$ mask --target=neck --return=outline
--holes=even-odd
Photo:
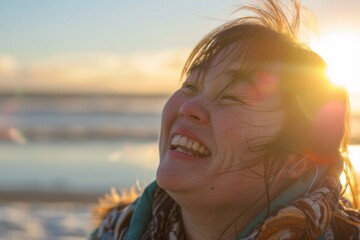
[[[182,209],[182,216],[186,240],[198,240],[202,239],[206,240],[229,239],[235,239],[237,229],[234,229],[235,225],[229,221],[224,221],[224,215],[201,217],[195,216],[187,211]]]
[[[250,206],[233,208],[235,207],[217,209],[216,206],[208,206],[203,203],[197,204],[192,201],[188,204],[182,204],[180,201],[181,212],[185,234],[187,240],[208,240],[212,239],[217,240],[221,239],[225,240],[236,239],[236,236],[242,232],[242,231],[262,209],[264,205],[264,198],[260,198]]]

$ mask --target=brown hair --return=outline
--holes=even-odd
[[[286,113],[286,120],[285,125],[279,134],[269,143],[262,147],[265,152],[264,178],[267,191],[268,202],[270,201],[269,190],[271,173],[275,168],[272,160],[277,159],[284,160],[287,153],[292,152],[303,154],[310,152],[327,159],[336,159],[337,162],[341,162],[337,176],[342,169],[346,177],[346,184],[342,189],[349,187],[351,196],[355,207],[359,207],[359,185],[356,173],[349,159],[347,146],[349,127],[349,105],[346,90],[334,87],[327,78],[325,74],[326,64],[322,58],[305,45],[299,41],[297,34],[300,26],[300,12],[302,8],[298,0],[292,1],[292,8],[288,7],[276,0],[259,1],[259,5],[242,6],[238,11],[250,11],[254,14],[250,16],[237,18],[217,28],[204,37],[196,46],[185,63],[182,73],[182,77],[191,74],[195,68],[200,75],[208,70],[214,57],[221,51],[236,43],[242,45],[236,50],[238,54],[230,54],[226,57],[235,58],[241,56],[243,60],[239,70],[243,74],[250,76],[270,65],[280,63],[282,67],[280,74],[281,92]],[[330,118],[335,118],[335,122],[331,125],[323,124],[314,124],[314,118],[318,110],[325,105],[334,101],[340,106],[340,110],[328,112]]]

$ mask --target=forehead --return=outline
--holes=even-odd
[[[244,67],[241,65],[246,64],[246,57],[247,47],[245,43],[241,42],[237,42],[230,45],[224,48],[214,55],[214,57],[208,60],[207,59],[208,63],[205,65],[207,66],[204,70],[210,72],[214,74],[220,74],[226,71],[240,71]]]
[[[281,72],[279,71],[279,64],[267,62],[267,63],[257,59],[254,48],[245,41],[240,41],[231,44],[228,46],[220,50],[212,57],[203,60],[203,63],[195,65],[190,74],[191,78],[195,79],[199,83],[204,84],[204,81],[208,82],[212,80],[221,79],[225,85],[240,82],[244,82],[253,83],[259,76],[264,77],[262,76]]]

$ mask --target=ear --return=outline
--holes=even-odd
[[[309,166],[309,162],[308,160],[309,156],[301,156],[290,153],[287,158],[286,162],[281,170],[281,176],[285,179],[291,180],[295,180],[302,176],[305,173]]]

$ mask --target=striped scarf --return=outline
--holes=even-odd
[[[254,226],[248,232],[239,233],[238,239],[249,240],[302,239],[300,240],[313,239],[359,239],[360,216],[357,211],[346,209],[339,201],[341,187],[337,178],[330,176],[325,176],[306,196],[284,206],[280,206],[268,216],[267,216]],[[147,207],[141,202],[141,198],[126,206],[120,204],[106,215],[99,227],[95,230],[90,239],[140,239],[144,240],[153,239],[160,240],[158,239],[185,240],[180,211],[180,208],[170,196],[156,185],[153,191],[150,195],[151,197],[149,214],[148,219],[142,216],[147,214],[140,213],[140,217],[136,219],[137,211],[144,211]]]

